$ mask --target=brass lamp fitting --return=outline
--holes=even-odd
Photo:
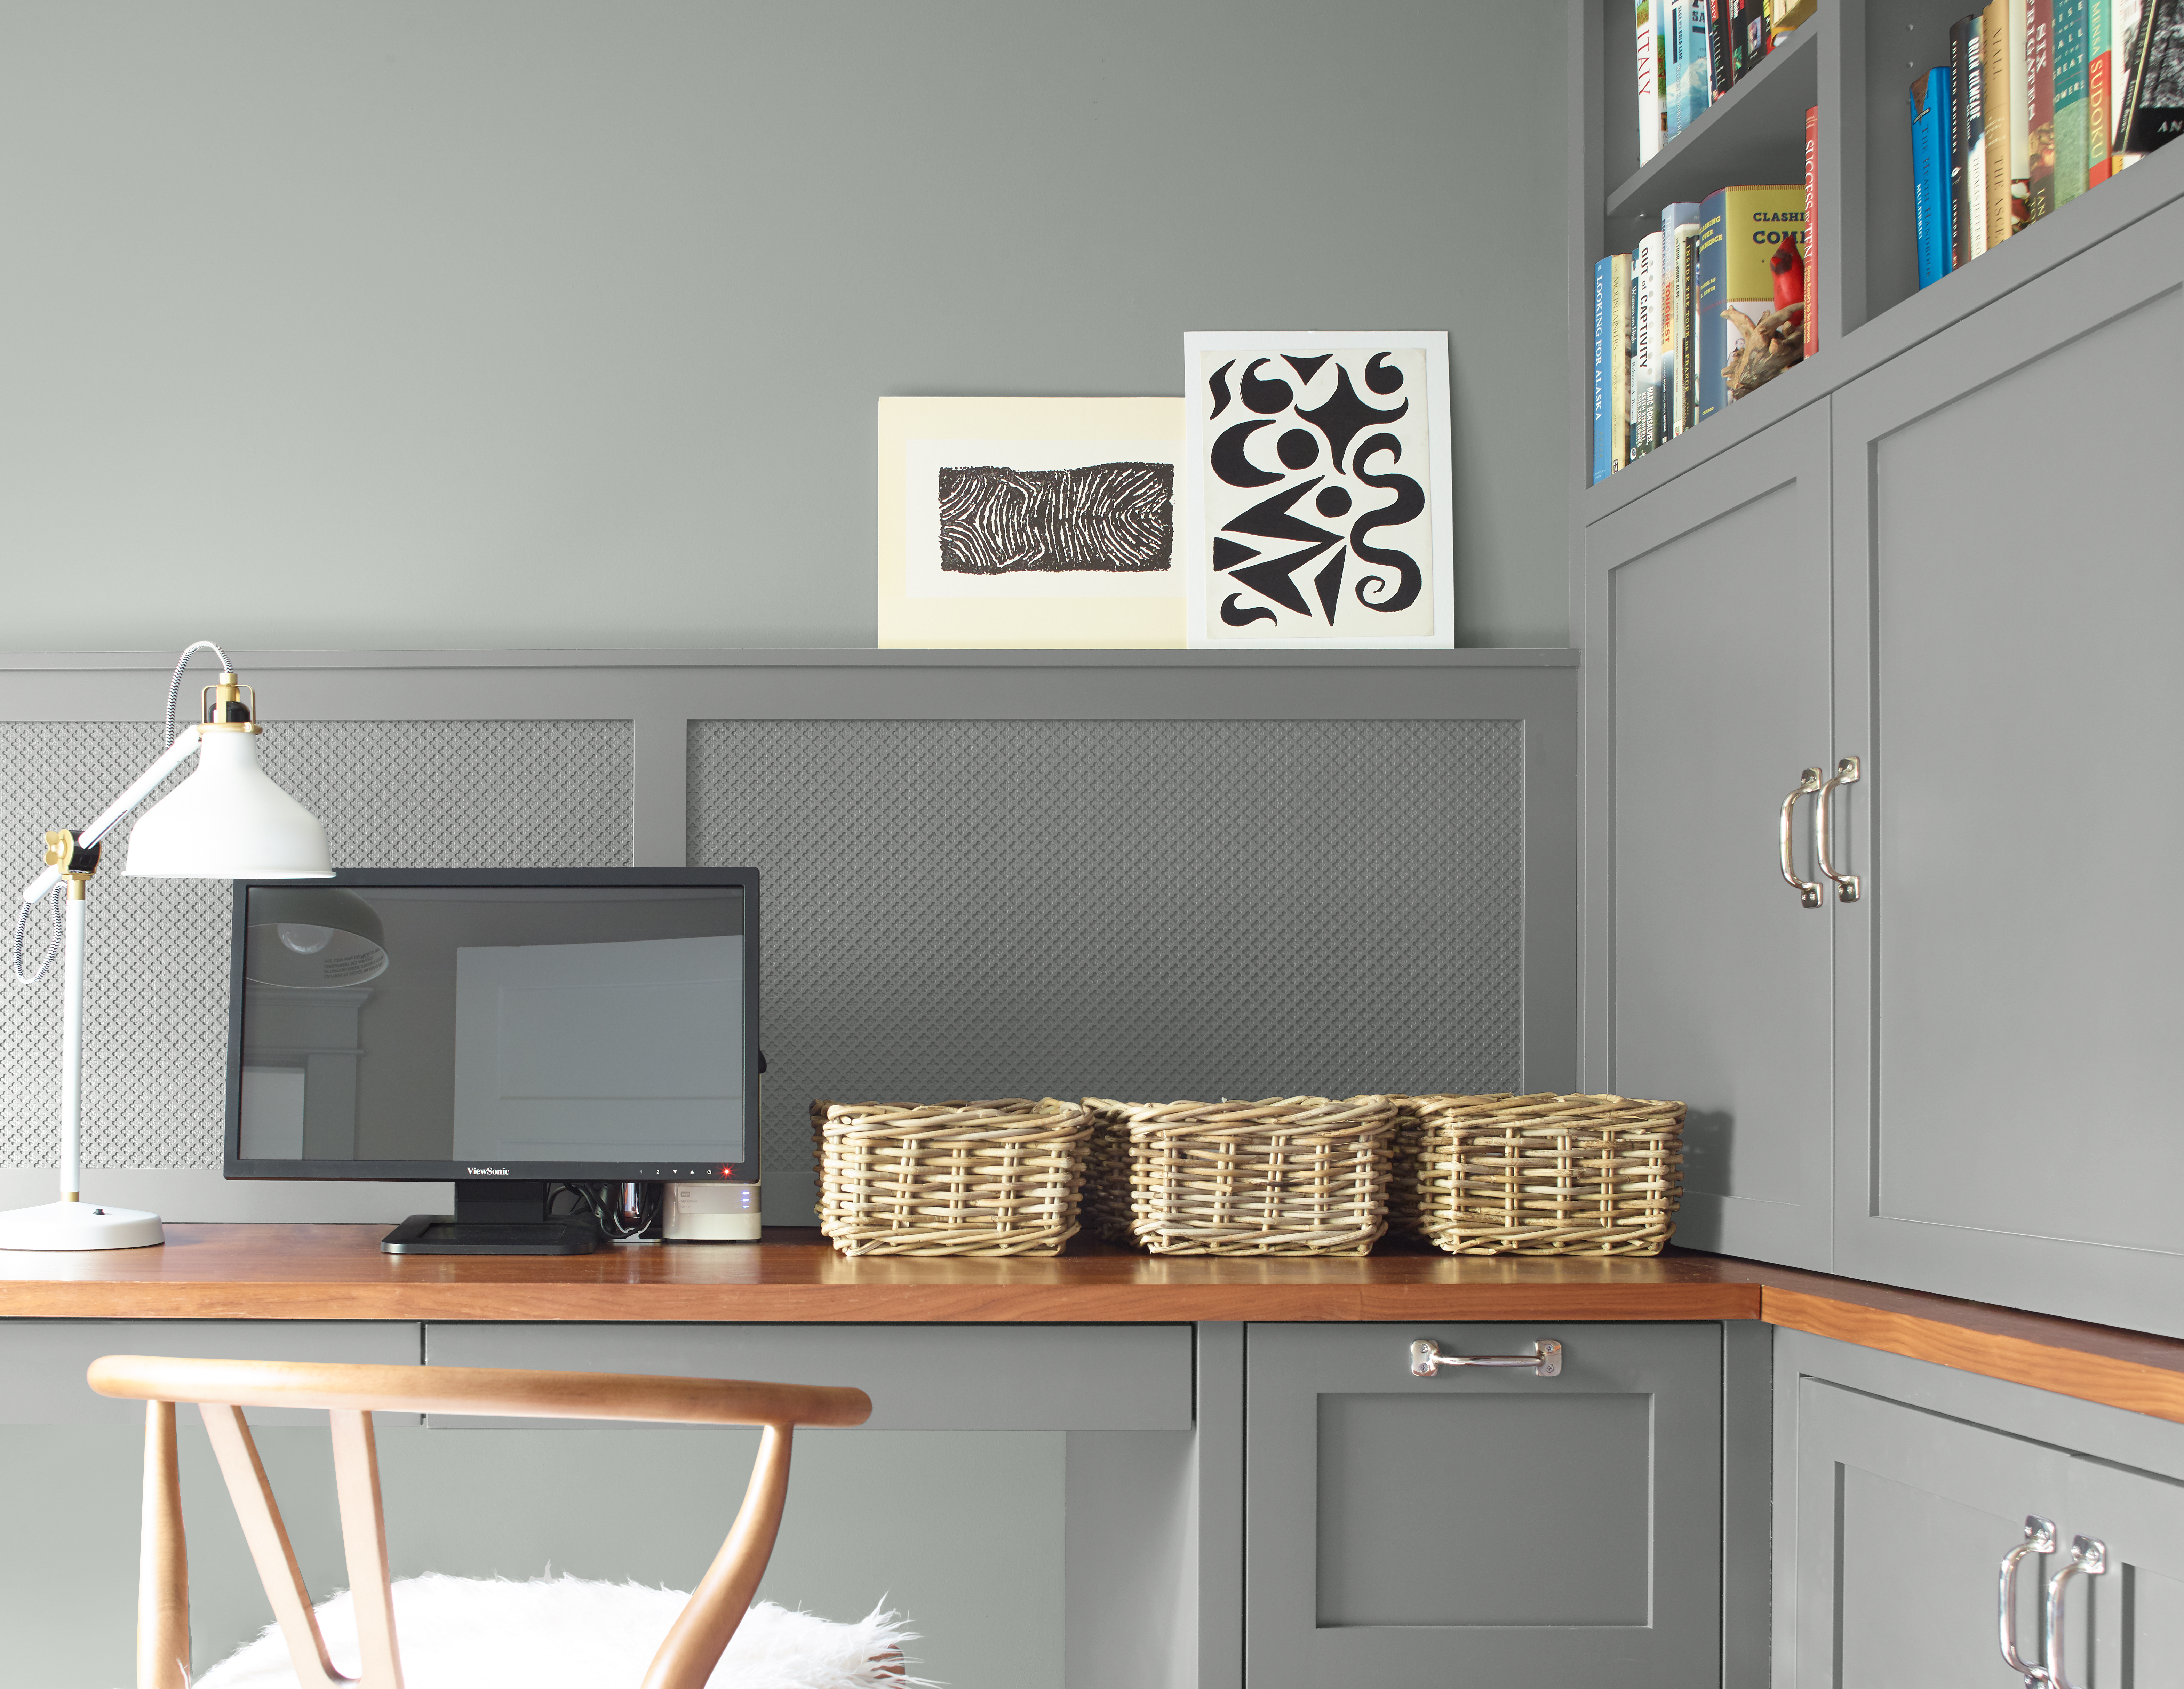
[[[258,721],[254,688],[241,681],[234,670],[222,670],[215,682],[201,689],[200,731],[220,731],[258,734],[263,731]],[[248,703],[242,701],[244,692],[250,694]]]
[[[69,896],[73,902],[84,899],[86,886],[97,870],[103,845],[93,845],[86,848],[78,843],[75,831],[64,829],[45,833],[45,864],[59,869],[69,886]]]

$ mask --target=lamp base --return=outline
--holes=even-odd
[[[165,1242],[160,1218],[154,1213],[78,1201],[52,1203],[0,1212],[0,1250],[83,1251],[148,1247]]]

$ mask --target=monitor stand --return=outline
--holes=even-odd
[[[382,1240],[381,1249],[388,1253],[497,1255],[577,1255],[595,1252],[600,1242],[598,1229],[588,1216],[546,1218],[549,1184],[543,1181],[456,1180],[454,1215],[412,1214]]]

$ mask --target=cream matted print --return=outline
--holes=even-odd
[[[1184,405],[1178,398],[949,397],[882,397],[878,407],[878,644],[882,647],[1181,647],[1184,641],[1184,550],[1180,526]]]

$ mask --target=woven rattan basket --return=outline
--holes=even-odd
[[[1388,1204],[1388,1229],[1390,1236],[1413,1240],[1424,1237],[1419,1179],[1419,1158],[1424,1125],[1423,1103],[1452,1100],[1446,1096],[1421,1097],[1390,1094],[1390,1100],[1396,1107],[1395,1127],[1390,1137],[1390,1174]],[[1473,1102],[1507,1101],[1511,1093],[1490,1093],[1460,1099]]]
[[[1659,1253],[1672,1234],[1681,1191],[1683,1103],[1603,1096],[1544,1094],[1421,1097],[1403,1099],[1418,1119],[1418,1228],[1433,1243],[1452,1253],[1652,1255]]]
[[[1129,1169],[1128,1112],[1134,1105],[1111,1099],[1087,1097],[1083,1100],[1091,1132],[1087,1154],[1087,1171],[1083,1190],[1082,1209],[1084,1228],[1097,1239],[1117,1243],[1132,1243]]]
[[[1233,1255],[1365,1254],[1384,1231],[1389,1144],[1396,1114],[1390,1098],[1375,1095],[1339,1101],[1308,1097],[1216,1103],[1120,1104],[1089,1098],[1101,1144],[1093,1206],[1101,1227],[1114,1226],[1117,1148],[1128,1171],[1128,1238],[1156,1253]]]
[[[818,1150],[821,1230],[844,1253],[959,1256],[1054,1255],[1078,1229],[1080,1194],[1089,1133],[1082,1107],[1072,1102],[1012,1099],[916,1105],[814,1103],[811,1114]]]

